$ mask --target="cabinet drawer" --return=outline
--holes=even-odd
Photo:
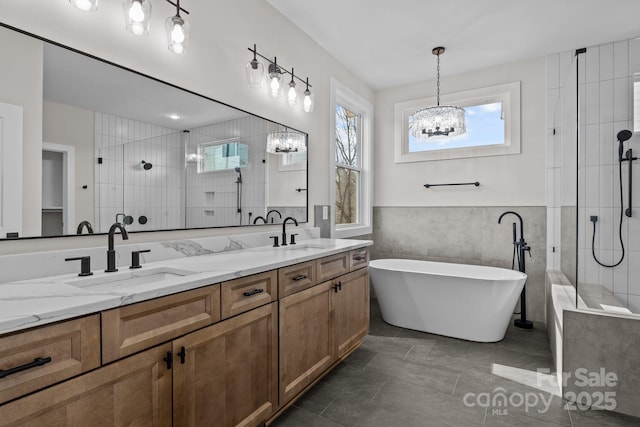
[[[258,274],[221,283],[221,317],[225,319],[276,300],[277,300],[277,271],[273,270],[268,272]]]
[[[102,312],[102,362],[106,363],[166,341],[208,325],[220,320],[220,284],[209,286],[119,308]]]
[[[338,276],[349,272],[350,262],[350,253],[348,252],[338,254],[318,259],[317,261],[318,282],[321,282],[329,280]]]
[[[24,332],[20,332],[0,338],[0,370],[4,371],[0,380],[0,404],[7,401],[98,367],[100,363],[100,327],[99,314],[42,327]]]
[[[350,271],[353,271],[359,269],[368,265],[369,261],[369,251],[367,247],[361,248],[350,251],[350,255],[349,259],[350,265]]]
[[[316,261],[310,261],[278,269],[279,299],[313,286],[317,283],[316,276]]]

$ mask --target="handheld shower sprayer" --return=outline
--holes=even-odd
[[[619,143],[618,153],[619,155],[619,162],[623,161],[624,146],[624,142],[630,139],[633,135],[631,131],[627,130],[622,130],[617,133],[617,139]]]
[[[242,179],[241,168],[239,167],[235,167],[235,172],[238,173],[238,177],[236,183],[242,183]]]

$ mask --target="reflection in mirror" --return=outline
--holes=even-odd
[[[42,66],[42,81],[24,82],[25,87],[42,87],[42,156],[36,159],[25,158],[20,164],[30,168],[35,162],[42,167],[42,204],[27,208],[42,212],[34,216],[42,222],[37,227],[20,225],[2,231],[1,238],[17,232],[20,237],[33,237],[36,233],[22,230],[42,229],[40,236],[50,236],[86,233],[89,228],[77,226],[85,220],[95,233],[106,233],[113,222],[127,220],[127,231],[143,231],[248,225],[274,210],[303,222],[307,222],[307,155],[296,158],[266,152],[268,135],[290,129],[284,126],[105,62],[6,28],[0,28],[0,45],[17,45],[10,55],[28,55]],[[0,103],[19,104],[27,110],[30,104],[4,95],[15,78],[5,70],[0,88]],[[18,215],[27,223],[29,215],[24,212]],[[0,199],[0,208],[7,210],[7,203]],[[278,221],[279,217],[271,212],[269,220]],[[301,134],[306,151],[307,134]],[[26,186],[22,192],[37,190]]]

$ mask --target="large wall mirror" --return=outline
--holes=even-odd
[[[284,131],[300,133],[306,147],[307,135],[279,124],[115,65],[3,26],[0,30],[0,45],[6,53],[2,62],[15,65],[0,68],[0,121],[2,125],[0,148],[5,148],[0,167],[0,238],[59,236],[91,232],[104,234],[115,221],[124,223],[129,231],[148,231],[237,226],[280,222],[289,215],[302,222],[307,222],[307,151],[286,154],[266,152],[268,135]],[[41,203],[22,203],[24,194],[40,184],[19,179],[23,171],[42,166]],[[35,144],[27,125],[40,122],[33,112],[40,108],[41,118],[41,150],[15,150],[16,144]],[[19,152],[32,153],[20,159]],[[18,131],[24,119],[24,132]]]

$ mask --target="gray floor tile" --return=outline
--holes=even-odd
[[[525,330],[510,326],[503,341],[496,343],[477,343],[400,328],[386,324],[382,319],[376,301],[372,300],[370,333],[363,341],[362,346],[304,396],[273,425],[277,427],[288,426],[322,427],[397,426],[419,427],[432,426],[559,426],[584,427],[607,426],[617,427],[640,426],[640,419],[604,411],[567,411],[564,402],[559,396],[550,394],[535,384],[537,369],[554,370],[546,331],[543,324],[535,323],[533,330]],[[476,399],[482,393],[492,399],[501,393],[514,399],[505,406],[487,404]],[[529,398],[530,406],[518,403],[518,396]]]

